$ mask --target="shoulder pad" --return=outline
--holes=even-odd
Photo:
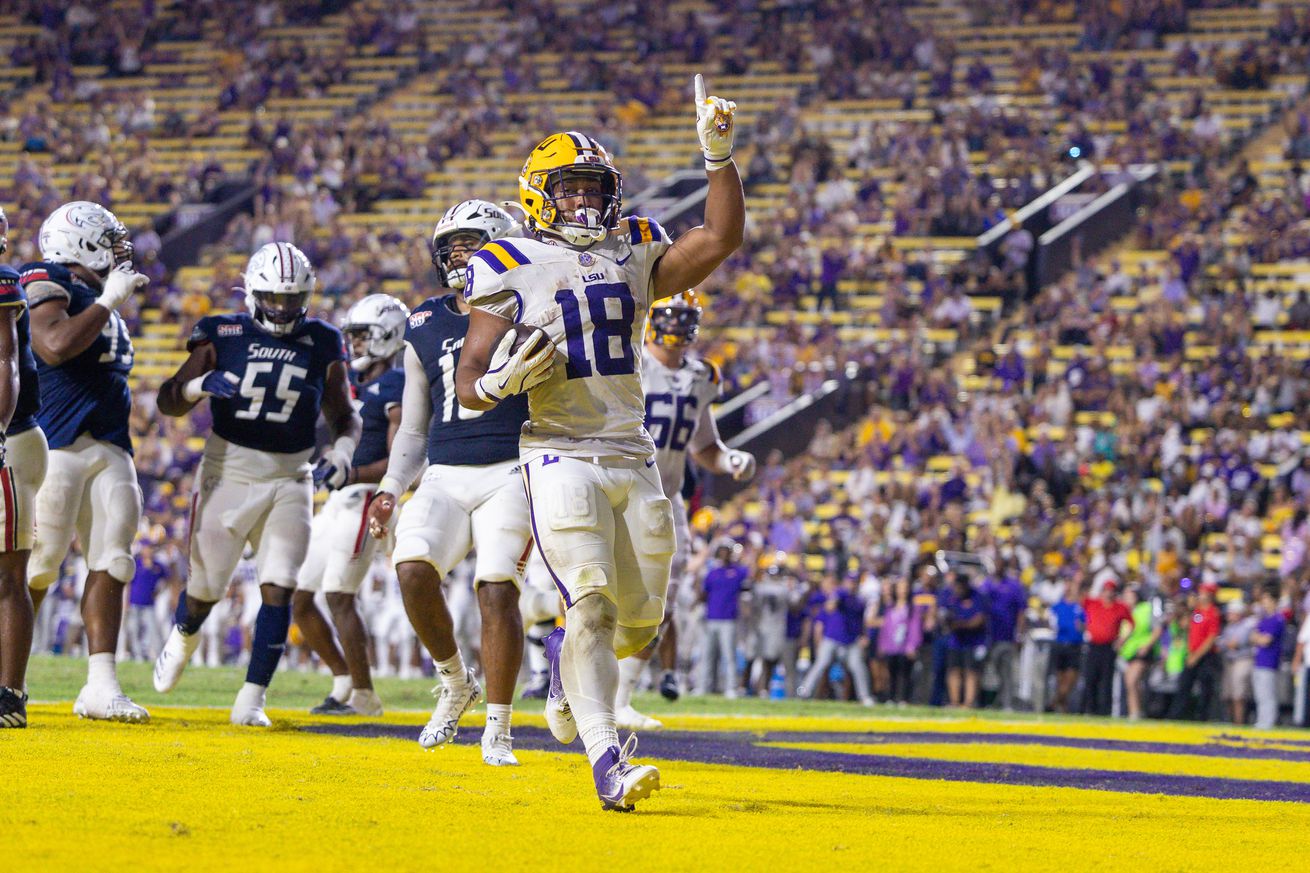
[[[443,305],[444,297],[432,297],[425,300],[411,311],[406,321],[406,333],[421,327],[435,317],[439,311],[439,307]]]
[[[525,266],[531,263],[523,251],[522,247],[509,239],[499,239],[487,243],[473,255],[470,261],[475,260],[481,261],[499,276],[519,267]]]
[[[711,383],[719,386],[722,382],[722,376],[721,371],[717,364],[710,360],[702,360],[701,362],[706,369]]]
[[[625,221],[629,243],[634,246],[653,243],[670,244],[670,239],[664,230],[654,219],[636,216],[630,216]]]
[[[35,262],[24,265],[20,271],[20,282],[25,286],[35,282],[48,281],[63,285],[69,284],[72,279],[72,275],[64,265],[41,262]]]

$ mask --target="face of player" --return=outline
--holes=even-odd
[[[364,357],[368,354],[369,331],[366,329],[354,329],[347,332],[347,337],[351,350],[352,358],[356,359]]]
[[[605,207],[603,185],[600,179],[591,176],[579,175],[566,176],[553,187],[552,194],[557,208],[563,215],[571,215],[585,209],[593,209],[599,213]]]
[[[462,270],[467,266],[469,258],[481,247],[482,241],[481,235],[469,232],[454,233],[450,238],[450,248],[447,260],[447,270],[451,272]]]

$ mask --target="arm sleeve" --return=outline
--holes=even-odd
[[[394,480],[400,484],[400,492],[406,491],[423,470],[427,462],[426,447],[431,411],[428,380],[422,364],[414,348],[407,343],[404,358],[405,380],[403,397],[401,422],[392,445],[385,478]]]

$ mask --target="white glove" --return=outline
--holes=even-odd
[[[232,398],[236,393],[240,380],[236,375],[229,372],[214,370],[188,381],[182,388],[183,397],[189,402],[195,403],[206,397],[216,397],[222,399]]]
[[[729,449],[719,454],[718,465],[718,472],[729,475],[736,481],[746,481],[752,478],[756,471],[756,459],[752,453],[734,449]]]
[[[724,168],[732,160],[735,131],[734,119],[736,103],[714,96],[707,97],[703,76],[696,73],[694,85],[697,119],[697,130],[704,154],[707,172]]]
[[[547,343],[530,356],[526,355],[533,343],[525,343],[518,351],[511,354],[510,350],[516,334],[514,330],[508,330],[493,352],[488,371],[475,382],[475,389],[479,397],[487,402],[497,403],[509,397],[526,391],[547,380],[552,373],[555,361],[555,348],[553,343]]]
[[[329,491],[335,491],[345,485],[351,469],[351,456],[336,447],[326,450],[320,458],[313,472],[314,485],[326,487]]]
[[[148,277],[134,271],[130,263],[124,263],[114,268],[105,279],[101,293],[94,302],[111,311],[114,310],[131,296],[133,292],[147,285],[149,281]]]

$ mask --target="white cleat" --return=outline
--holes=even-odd
[[[347,705],[359,715],[373,717],[379,717],[383,715],[383,706],[375,690],[353,689]]]
[[[181,678],[187,664],[200,643],[199,633],[185,636],[175,624],[154,664],[153,683],[155,690],[160,693],[166,693],[172,690]]]
[[[117,687],[93,686],[88,684],[81,689],[73,708],[74,714],[85,719],[115,721],[127,723],[147,723],[150,719],[148,711],[134,702]]]
[[[242,687],[237,696],[230,714],[230,720],[233,725],[259,727],[271,727],[272,723],[264,710],[266,694],[266,687],[246,682]]]
[[[520,764],[513,751],[511,734],[484,734],[481,742],[482,756],[485,763],[491,766],[519,766]]]
[[[438,701],[429,721],[420,734],[418,741],[424,749],[431,749],[451,742],[456,736],[459,720],[481,700],[482,690],[471,669],[466,671],[464,684],[453,686],[443,684],[432,690],[437,694]]]
[[[616,726],[619,730],[636,731],[652,731],[662,729],[664,725],[661,721],[645,715],[635,710],[632,706],[628,705],[615,711]]]

